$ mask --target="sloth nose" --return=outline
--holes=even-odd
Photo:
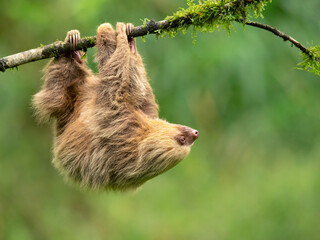
[[[199,132],[198,131],[193,129],[192,132],[193,141],[195,141],[199,136]]]

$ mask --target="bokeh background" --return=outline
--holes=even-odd
[[[135,193],[101,193],[85,191],[65,183],[51,164],[52,133],[50,125],[38,125],[30,105],[31,96],[39,90],[41,85],[41,70],[49,60],[44,60],[24,65],[17,70],[0,73],[0,240],[75,239],[79,240],[122,239],[182,239],[219,240],[320,239],[320,77],[294,68],[299,61],[299,51],[268,32],[250,27],[243,28],[236,23],[230,36],[224,31],[197,34],[195,46],[189,31],[186,35],[179,34],[173,39],[147,36],[145,41],[137,40],[139,50],[144,59],[149,77],[159,104],[161,117],[171,122],[188,125],[199,130],[201,136],[195,143],[189,156],[180,164],[166,173],[148,182]],[[75,28],[80,30],[83,36],[95,35],[96,28],[100,23],[123,21],[141,25],[143,18],[160,20],[171,14],[179,7],[186,7],[186,0],[122,0],[73,0],[69,1],[19,0],[8,1],[0,0],[0,57],[48,44],[58,39],[63,40],[67,31]],[[319,17],[320,1],[316,0],[303,1],[293,0],[289,1],[275,1],[266,8],[262,22],[277,27],[305,44],[319,44],[320,21]],[[95,49],[88,49],[88,63],[92,69],[96,69],[93,59]]]

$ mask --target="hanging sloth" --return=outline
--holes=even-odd
[[[127,39],[133,25],[131,24],[117,23],[115,31],[110,24],[106,23],[99,26],[97,30],[96,45],[97,49],[96,60],[98,64],[99,72],[95,76],[81,59],[82,51],[73,51],[71,55],[60,57],[52,60],[44,70],[44,83],[42,89],[33,97],[33,105],[40,120],[55,119],[55,138],[53,151],[54,155],[53,164],[69,179],[79,182],[81,186],[93,189],[122,190],[135,189],[148,180],[172,168],[187,156],[193,143],[198,137],[198,131],[186,126],[168,123],[158,117],[158,108],[152,90],[148,81],[142,60],[136,48],[135,39]],[[68,32],[65,42],[69,42],[73,50],[76,46],[81,34],[76,29]]]

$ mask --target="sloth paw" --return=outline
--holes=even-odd
[[[76,48],[80,39],[80,32],[77,30],[71,30],[70,32],[69,30],[65,39],[65,42],[70,43],[70,50],[74,51],[73,52],[72,55],[75,60],[79,63],[82,63],[81,56],[81,52],[79,51],[75,51]]]

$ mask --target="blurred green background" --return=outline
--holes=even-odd
[[[298,50],[270,33],[247,26],[244,32],[242,26],[235,24],[235,30],[229,37],[226,32],[198,33],[193,46],[191,32],[172,38],[156,39],[154,35],[146,37],[146,42],[137,39],[138,48],[144,59],[149,77],[159,104],[161,117],[171,122],[187,125],[199,130],[200,137],[193,146],[191,153],[183,162],[163,175],[149,181],[135,193],[101,193],[86,191],[66,184],[51,164],[52,133],[50,125],[40,125],[36,123],[30,104],[31,96],[37,92],[41,85],[41,71],[48,59],[20,66],[19,71],[8,70],[0,75],[0,240],[75,239],[80,240],[117,239],[211,239],[225,240],[296,239],[319,239],[320,215],[320,78],[310,73],[294,69],[299,59]],[[18,0],[8,1],[0,0],[0,57],[48,44],[58,39],[63,40],[67,31],[75,28],[80,30],[83,36],[95,35],[96,28],[100,23],[123,21],[141,25],[143,18],[160,20],[180,7],[186,7],[186,0],[154,0],[118,1],[114,0],[68,1]],[[319,16],[320,0],[292,1],[275,1],[266,7],[262,22],[277,27],[303,43],[319,44],[320,23]],[[96,69],[93,59],[94,49],[89,49],[88,62],[91,68]]]

